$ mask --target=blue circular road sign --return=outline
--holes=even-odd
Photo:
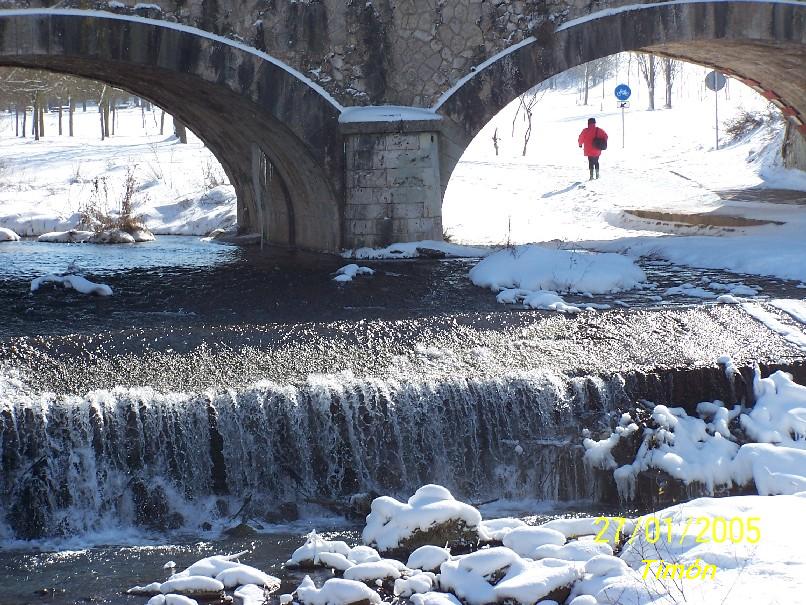
[[[625,101],[629,99],[631,95],[631,91],[630,87],[625,84],[619,84],[615,89],[615,94],[616,98],[620,101]]]

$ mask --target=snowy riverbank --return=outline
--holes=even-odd
[[[188,131],[188,144],[182,144],[173,136],[170,116],[166,117],[165,135],[159,135],[159,110],[144,113],[138,108],[117,110],[116,136],[99,141],[97,109],[89,107],[86,113],[79,111],[75,114],[75,137],[57,136],[57,114],[45,114],[46,136],[39,141],[14,136],[13,115],[0,115],[0,226],[12,230],[22,237],[34,237],[50,232],[67,231],[79,225],[82,210],[90,206],[113,213],[117,211],[125,190],[127,173],[131,171],[137,183],[133,198],[135,212],[152,232],[158,235],[205,235],[218,228],[227,229],[234,226],[236,219],[235,194],[217,160],[192,133]]]

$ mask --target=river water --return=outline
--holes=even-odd
[[[439,482],[470,502],[497,498],[534,503],[516,513],[555,516],[573,511],[603,511],[613,505],[613,488],[581,463],[581,429],[602,429],[639,399],[688,406],[713,398],[749,402],[748,371],[755,364],[805,374],[803,353],[735,307],[678,297],[659,300],[646,290],[596,298],[615,309],[572,317],[498,305],[492,293],[473,286],[465,275],[475,260],[366,262],[377,275],[340,286],[331,278],[344,259],[222,246],[191,238],[160,237],[157,242],[132,246],[57,245],[26,242],[0,245],[0,538],[0,578],[8,579],[0,603],[144,602],[119,596],[123,587],[158,579],[166,559],[184,565],[213,552],[253,551],[247,561],[294,584],[300,578],[279,568],[315,522],[319,530],[338,530],[355,542],[357,528],[309,503],[342,501],[353,494],[372,491],[405,498],[423,483]],[[684,283],[743,282],[760,288],[760,298],[801,295],[795,283],[677,267],[646,259],[640,262],[658,291]],[[64,271],[73,263],[92,280],[111,284],[115,296],[99,299],[52,287],[29,293],[30,280],[43,273]],[[243,541],[218,541],[221,533],[248,503],[246,515],[269,533]],[[741,382],[729,381],[714,360],[727,352],[745,372]],[[302,519],[277,526],[280,506],[299,506]]]

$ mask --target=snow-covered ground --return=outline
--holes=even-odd
[[[704,89],[705,68],[687,65],[676,86],[672,109],[647,110],[647,91],[632,72],[630,84],[633,90],[623,132],[621,114],[613,94],[616,83],[627,80],[626,70],[591,92],[588,107],[580,104],[576,89],[546,90],[533,110],[532,133],[525,158],[521,156],[525,126],[523,111],[516,117],[518,102],[511,104],[483,129],[467,150],[450,181],[443,210],[444,229],[459,243],[498,245],[509,243],[548,242],[636,256],[653,254],[677,263],[806,281],[806,242],[801,235],[806,229],[806,206],[722,200],[715,191],[756,187],[806,190],[806,172],[784,169],[779,158],[783,128],[763,129],[735,143],[723,137],[719,150],[715,150],[714,94]],[[687,214],[712,213],[781,222],[785,223],[732,230],[706,229],[717,236],[668,237],[652,223],[626,216],[623,211],[633,209]],[[576,141],[589,116],[611,136],[601,159],[601,179],[589,182],[587,163]],[[734,80],[719,96],[720,123],[745,110],[766,112],[769,104],[753,90]],[[662,90],[658,88],[655,107],[663,107]],[[499,156],[495,154],[492,138],[497,129]],[[678,231],[689,236],[698,229],[684,228]]]
[[[118,209],[128,171],[132,171],[138,188],[134,196],[136,211],[155,234],[204,235],[217,228],[230,228],[236,221],[235,193],[218,161],[199,139],[188,130],[188,144],[180,144],[173,134],[172,118],[166,114],[164,136],[159,134],[160,111],[143,112],[137,107],[117,111],[116,135],[101,142],[98,111],[89,106],[86,113],[79,109],[75,114],[74,137],[67,137],[67,115],[63,117],[63,136],[58,136],[58,115],[50,112],[45,116],[45,136],[40,140],[15,137],[14,115],[0,114],[0,227],[9,228],[21,236],[37,236],[48,232],[69,230],[78,226],[80,209],[93,202],[113,212]]]

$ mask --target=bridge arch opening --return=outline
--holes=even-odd
[[[565,23],[551,33],[534,37],[493,57],[461,80],[441,97],[433,108],[445,121],[443,143],[440,150],[440,168],[443,193],[463,152],[485,125],[506,106],[525,92],[556,75],[594,60],[627,51],[644,51],[714,68],[742,80],[776,103],[802,134],[806,134],[806,71],[802,67],[806,58],[806,4],[797,1],[715,0],[673,0],[663,3],[626,6],[602,11]]]
[[[200,138],[221,163],[237,193],[239,232],[261,234],[265,243],[323,251],[337,251],[341,242],[340,204],[342,183],[342,156],[337,122],[341,107],[325,93],[298,73],[259,52],[200,30],[170,23],[94,11],[34,10],[0,11],[0,65],[46,70],[101,81],[148,100],[175,116]]]
[[[767,188],[798,186],[791,174],[780,171],[786,121],[781,111],[753,89],[732,78],[718,95],[707,89],[703,80],[710,69],[687,63],[671,63],[673,74],[670,107],[666,107],[664,58],[655,57],[655,110],[650,112],[648,88],[635,54],[622,53],[564,72],[520,96],[486,124],[465,151],[447,187],[443,207],[443,226],[459,243],[493,245],[551,242],[562,246],[659,234],[722,235],[765,224],[774,205],[752,210],[748,202],[761,202],[765,196],[746,196],[743,190],[763,186],[770,200],[788,200],[788,195]],[[601,152],[601,179],[591,183],[588,162],[578,144],[578,138],[592,116],[609,137],[607,150]],[[618,83],[630,84],[632,95],[623,115],[613,91]],[[719,151],[715,151],[715,100],[719,110]]]

